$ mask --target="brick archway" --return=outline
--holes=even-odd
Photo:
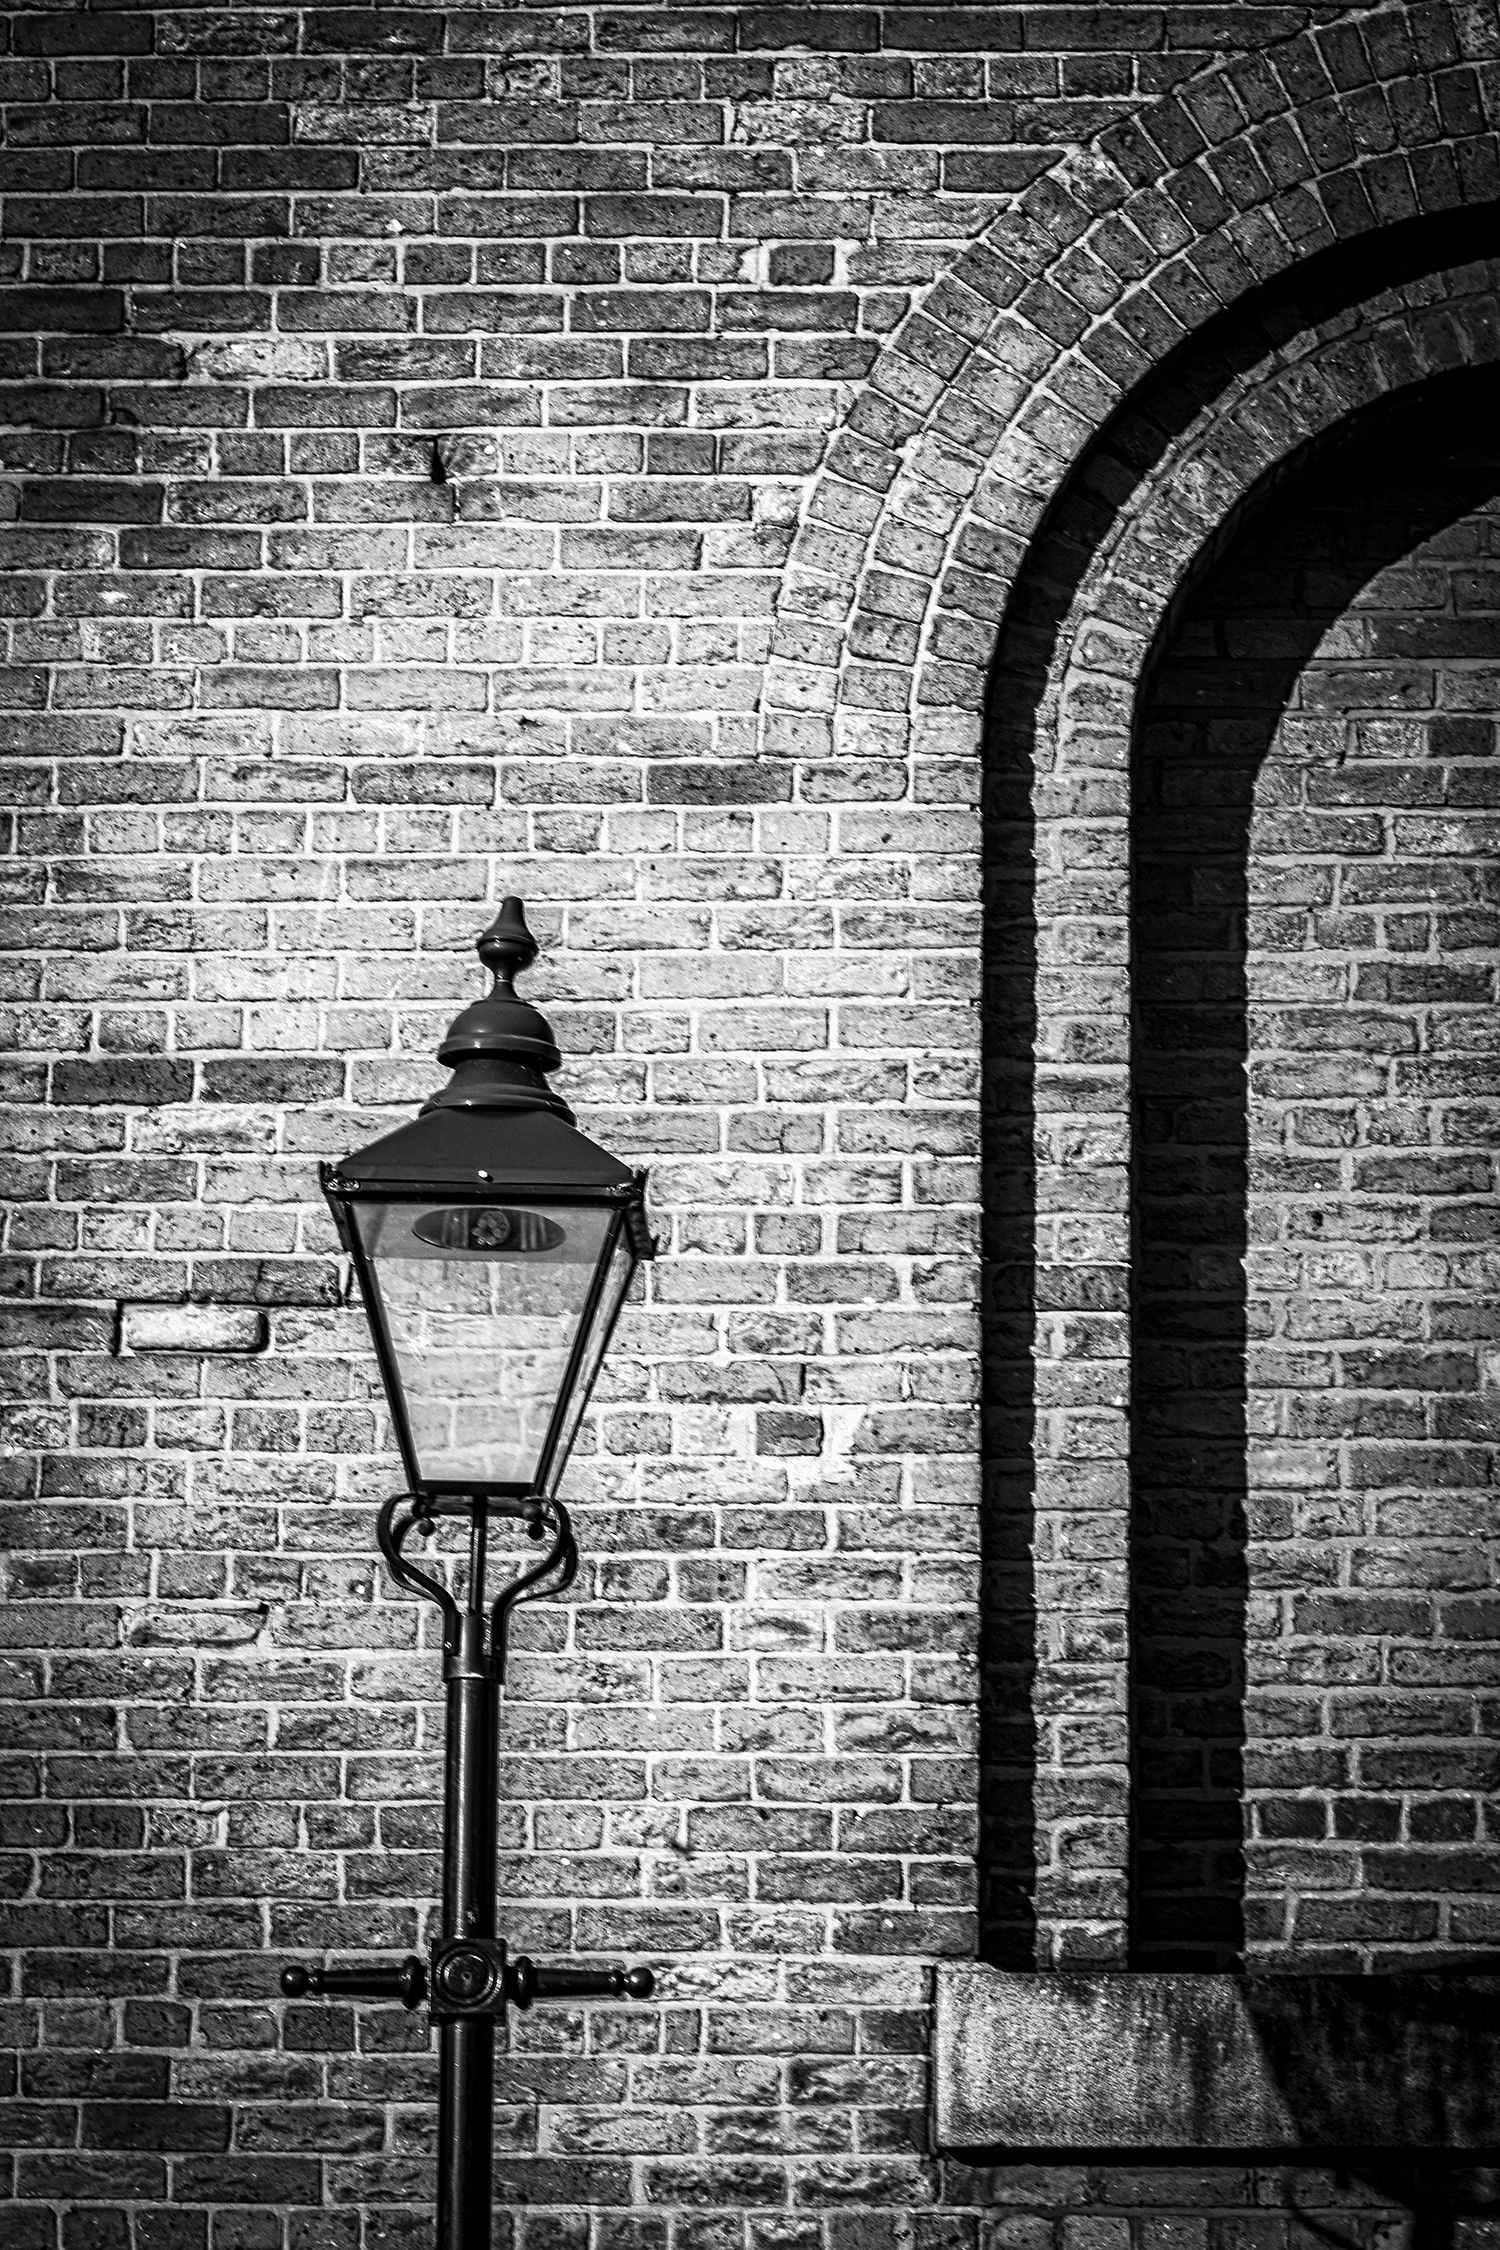
[[[1020,918],[1041,941],[1011,963],[1033,994],[1037,1221],[1024,1256],[1047,1277],[1017,1317],[1012,1362],[1056,1409],[1028,1452],[1040,1555],[998,1637],[1019,1623],[1030,1644],[1008,1671],[1011,1698],[1048,1711],[1024,1786],[995,1793],[997,1826],[1031,1828],[1034,1877],[1023,1942],[1037,1966],[1127,1957],[1128,1351],[1122,1284],[1128,1253],[1128,755],[1136,689],[1177,595],[1262,494],[1306,459],[1309,442],[1447,367],[1500,360],[1494,274],[1469,270],[1500,195],[1500,23],[1491,9],[1388,7],[1216,66],[1054,168],[966,252],[894,338],[830,448],[784,578],[763,704],[765,751],[813,770],[818,802],[908,796],[886,826],[895,849],[978,854],[982,823],[955,810],[974,792],[982,747],[1005,754],[1008,647],[1023,648],[1039,700],[1019,699],[1037,770],[1023,820],[1035,822],[1037,860]],[[1086,1443],[1070,1460],[1065,1375],[1079,1319],[1091,1325],[1090,1352],[1117,1376],[1116,1402],[1090,1409]],[[1064,1616],[1082,1588],[1089,1629],[1070,1657]],[[1071,1002],[1083,970],[1098,989],[1082,1015]],[[1072,1573],[1065,1559],[1092,1541],[1096,1566]],[[951,863],[942,896],[964,895]]]
[[[1420,2],[1300,34],[1277,48],[1227,59],[1060,162],[972,245],[893,338],[831,447],[785,576],[766,692],[768,748],[813,759],[873,731],[891,755],[906,720],[944,749],[973,737],[996,633],[1027,548],[1085,448],[1136,387],[1217,318],[1314,257],[1388,228],[1456,220],[1500,200],[1499,23],[1493,9]]]

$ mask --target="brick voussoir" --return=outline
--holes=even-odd
[[[1059,246],[1049,231],[1040,188],[1024,198],[1015,218],[997,222],[985,247],[1004,250],[1039,271],[1049,251]],[[1284,54],[1279,59],[1289,98],[1287,123],[1296,134],[1299,150],[1305,146],[1298,124],[1299,114],[1315,110],[1317,103],[1337,99],[1338,89],[1318,61],[1309,71],[1293,71]],[[1336,174],[1318,187],[1330,216],[1343,231],[1360,231],[1375,221],[1356,172],[1342,182]],[[1138,155],[1146,136],[1136,121],[1107,129],[1097,143],[1102,155],[1117,162],[1128,147],[1137,149],[1135,200],[1147,200],[1158,176],[1157,169],[1142,169]],[[1206,176],[1193,165],[1180,172],[1161,171],[1161,183],[1179,204],[1188,195],[1188,216],[1193,223],[1245,220],[1245,204],[1234,210],[1228,203],[1194,211],[1188,187],[1196,171],[1206,186]],[[920,404],[922,388],[909,373],[889,363],[889,357],[876,367],[873,382],[893,395]],[[1115,307],[1113,317],[1124,320],[1156,355],[1169,346],[1159,331],[1142,333],[1140,310],[1127,296]],[[1270,183],[1254,174],[1250,205],[1265,210]],[[1223,69],[1227,88],[1243,90],[1244,74],[1232,59]],[[1168,103],[1162,107],[1162,143],[1170,140],[1165,121],[1169,113],[1182,120],[1181,107]],[[1251,270],[1267,273],[1269,244],[1263,234],[1259,239],[1262,255]],[[1250,111],[1263,122],[1273,111],[1262,103],[1250,103]],[[1230,293],[1221,285],[1211,285],[1215,303],[1230,302]],[[1236,129],[1231,114],[1221,117],[1223,137],[1228,140]],[[1268,215],[1274,220],[1285,195],[1271,194]],[[1164,268],[1151,290],[1155,302],[1162,285],[1171,287]],[[1169,157],[1167,147],[1150,140],[1159,165]],[[1305,230],[1294,228],[1284,236],[1288,244],[1305,240]],[[1206,307],[1199,299],[1191,317],[1202,319]],[[1362,86],[1370,82],[1367,69],[1356,81]]]

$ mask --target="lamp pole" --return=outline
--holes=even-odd
[[[507,899],[478,946],[496,981],[490,996],[459,1015],[438,1053],[455,1074],[417,1120],[323,1171],[323,1184],[369,1317],[409,1488],[381,1506],[376,1536],[392,1578],[441,1611],[446,1712],[442,1925],[427,1957],[337,1969],[290,1964],[280,1978],[287,1996],[333,1995],[427,2006],[440,2036],[436,2250],[491,2250],[493,2069],[496,2024],[509,2009],[551,1999],[650,1997],[650,1969],[542,1963],[511,1954],[496,1925],[497,1741],[510,1616],[519,1605],[567,1590],[579,1564],[571,1521],[555,1489],[635,1265],[655,1252],[644,1219],[644,1180],[584,1138],[545,1077],[561,1060],[546,1019],[514,995],[513,976],[537,955],[519,900]],[[411,1536],[430,1536],[446,1518],[464,1527],[467,1553],[451,1584],[404,1551]],[[492,1589],[491,1531],[505,1524],[521,1529],[542,1551]]]
[[[484,1953],[495,1938],[496,1848],[496,1791],[482,1780],[493,1773],[498,1722],[498,1676],[484,1640],[484,1617],[472,1594],[485,1580],[487,1517],[476,1507],[469,1519],[469,1602],[457,1618],[457,1644],[444,1659],[446,1713],[443,1938],[446,1945],[479,1939],[485,1951],[445,1952],[441,1997],[459,1996],[490,1981]],[[439,2209],[462,2213],[466,2206],[483,2214],[487,2234],[491,2194],[494,2020],[487,2016],[442,2020],[439,2029]],[[455,2216],[459,2244],[463,2241],[462,2222]]]

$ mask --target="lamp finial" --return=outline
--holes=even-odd
[[[521,898],[507,895],[494,919],[475,942],[481,960],[495,979],[492,991],[457,1016],[438,1051],[438,1060],[454,1068],[453,1080],[425,1105],[427,1110],[449,1108],[547,1108],[572,1121],[569,1106],[546,1083],[547,1075],[560,1067],[561,1058],[550,1024],[541,1012],[515,995],[514,976],[536,960],[540,947],[527,925]]]
[[[507,896],[502,901],[495,918],[475,942],[481,962],[492,972],[498,986],[510,988],[515,976],[533,964],[541,948],[526,922],[523,903],[518,896]]]

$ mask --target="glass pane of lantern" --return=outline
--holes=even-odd
[[[582,1354],[577,1379],[565,1407],[565,1417],[555,1452],[548,1466],[544,1489],[554,1492],[560,1480],[609,1341],[618,1310],[632,1278],[637,1261],[630,1248],[627,1234],[623,1224],[614,1244],[609,1267]]]
[[[414,1453],[423,1482],[464,1486],[512,1485],[530,1490],[553,1417],[614,1214],[608,1207],[388,1203],[355,1206],[353,1216],[376,1277],[379,1303],[404,1397]]]

